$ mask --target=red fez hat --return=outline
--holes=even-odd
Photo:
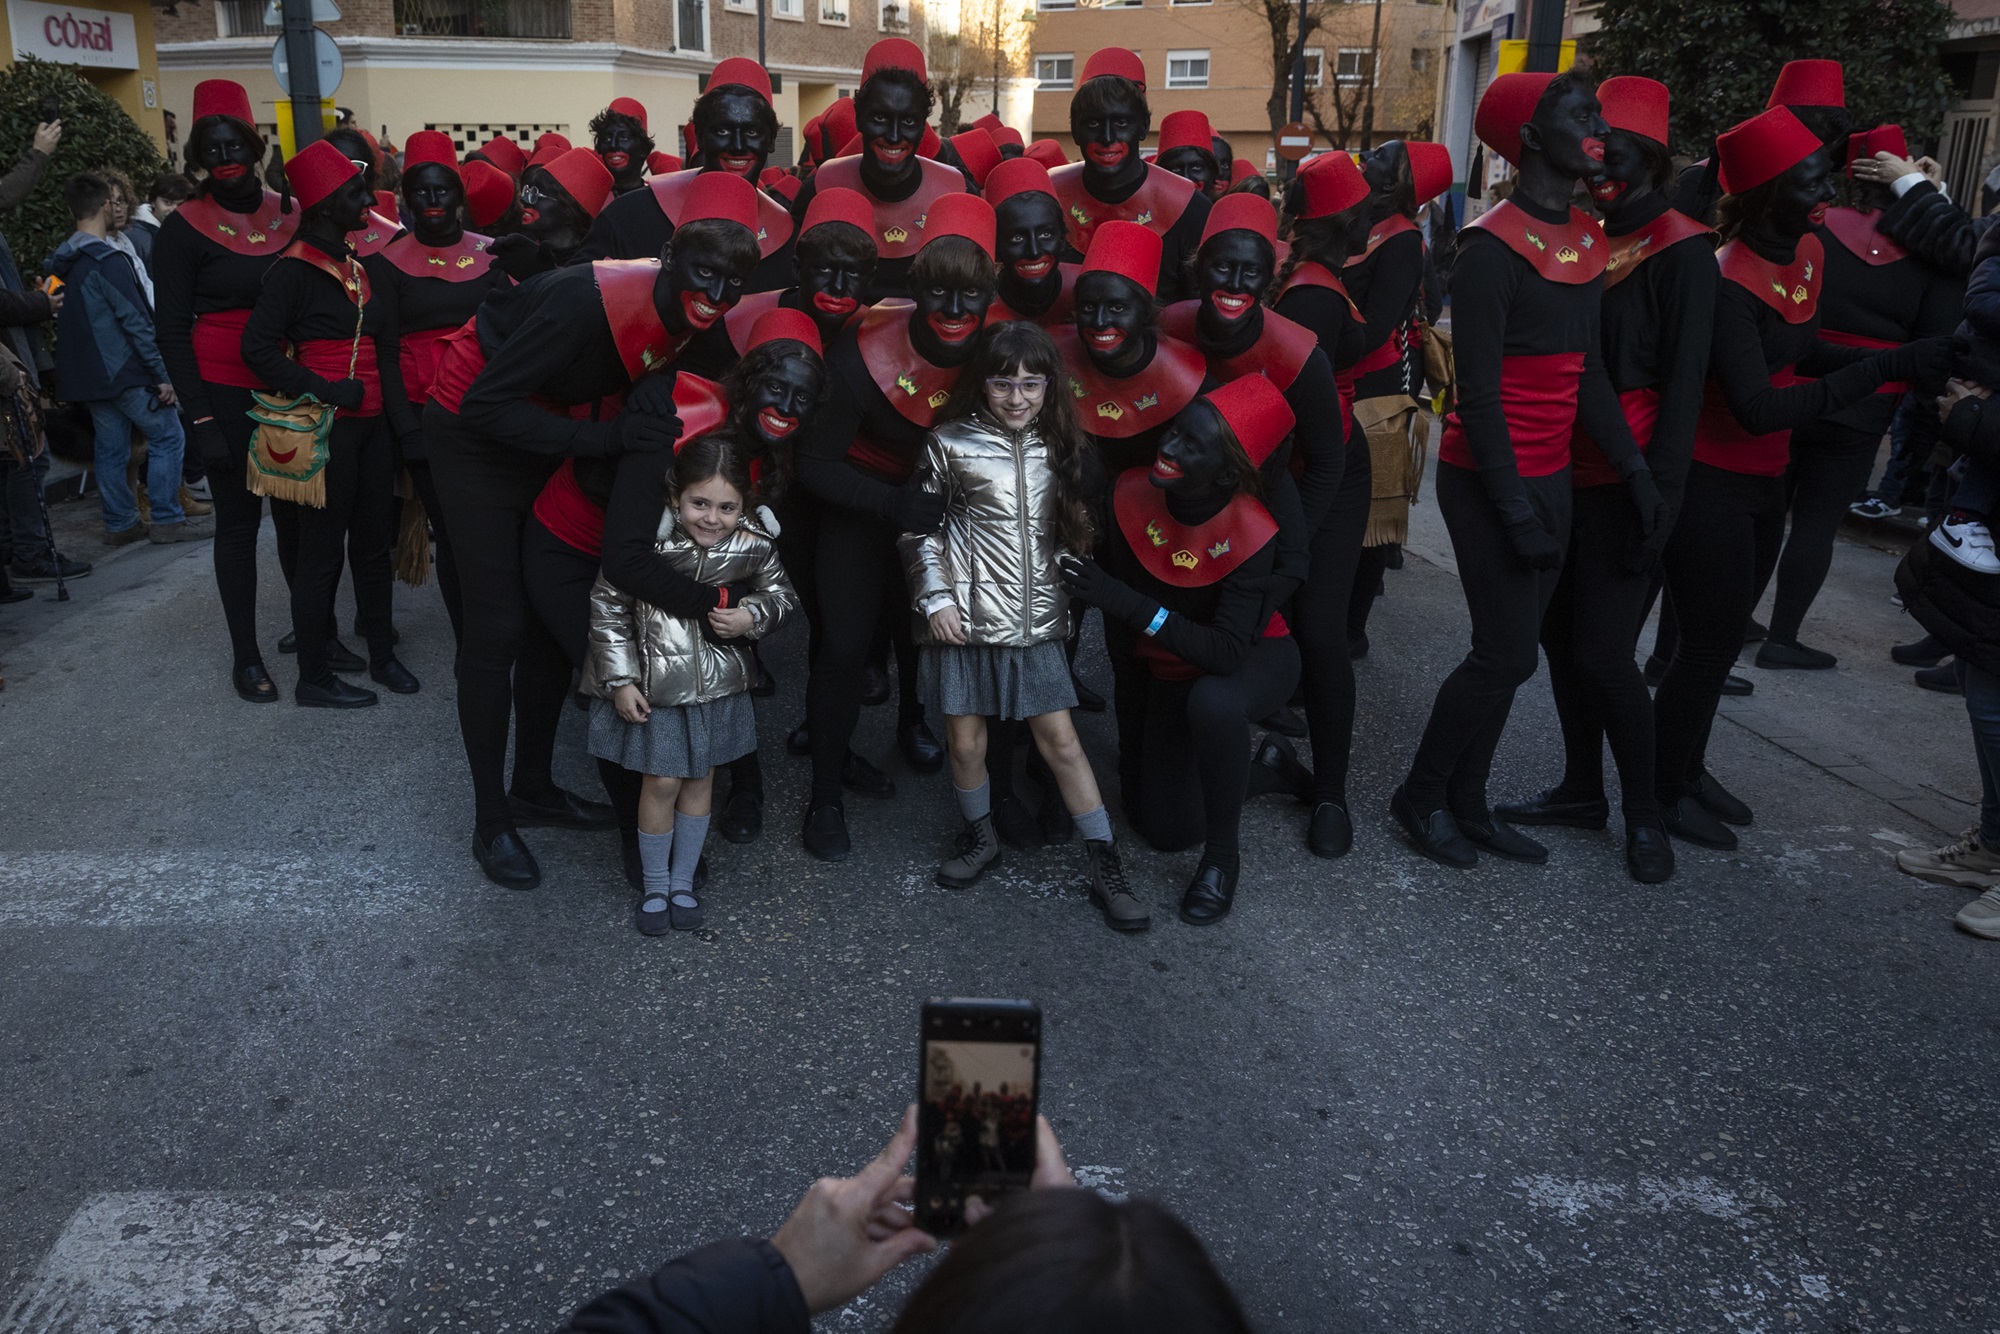
[[[1495,77],[1481,98],[1475,114],[1475,133],[1480,140],[1506,161],[1518,165],[1522,151],[1520,130],[1532,117],[1542,97],[1557,74],[1516,72]]]
[[[1003,123],[1000,117],[994,112],[989,112],[973,120],[972,125],[976,127],[993,133],[999,129]]]
[[[1887,152],[1899,158],[1909,158],[1909,153],[1904,132],[1899,125],[1886,125],[1851,135],[1849,140],[1846,167],[1850,176],[1856,160],[1872,157],[1879,152]]]
[[[751,328],[744,353],[771,341],[788,340],[800,342],[816,353],[821,353],[823,349],[818,329],[813,319],[803,311],[782,307],[775,307],[757,318]]]
[[[730,57],[716,65],[710,75],[707,86],[709,91],[732,85],[746,87],[768,103],[772,101],[772,84],[769,72],[755,61],[744,57]]]
[[[1036,192],[1055,197],[1048,169],[1034,158],[1024,156],[1003,161],[990,173],[983,188],[984,197],[997,208],[999,203],[1017,194]]]
[[[1053,138],[1042,138],[1034,141],[1026,146],[1024,156],[1040,163],[1047,169],[1051,169],[1068,164],[1068,158],[1059,141]]]
[[[1823,142],[1786,107],[1778,106],[1767,110],[1721,134],[1716,141],[1720,183],[1727,193],[1740,194],[1775,178],[1820,149]]]
[[[593,150],[584,148],[572,148],[548,161],[532,163],[548,173],[585,212],[593,221],[605,205],[613,187],[613,176]]]
[[[1145,68],[1142,59],[1128,48],[1108,47],[1097,51],[1089,57],[1077,82],[1078,87],[1096,77],[1105,76],[1117,76],[1125,78],[1138,85],[1143,92],[1146,86]]]
[[[755,234],[758,229],[756,188],[745,179],[722,170],[698,174],[690,187],[681,208],[677,226],[696,220],[712,218],[735,222]]]
[[[1001,147],[1012,146],[1018,148],[1025,148],[1025,139],[1020,131],[1011,127],[1002,125],[989,130],[997,145]]]
[[[364,128],[357,131],[379,160],[382,151],[380,142],[374,134]]]
[[[406,142],[402,169],[407,172],[420,165],[433,164],[445,167],[456,173],[458,169],[457,158],[451,137],[439,131],[425,130],[412,133]]]
[[[1320,218],[1343,212],[1367,197],[1371,188],[1351,156],[1346,151],[1335,151],[1310,159],[1299,172],[1304,191],[1303,218]]]
[[[822,115],[822,131],[830,146],[830,151],[836,151],[855,135],[857,126],[855,101],[852,97],[840,97],[835,100]]]
[[[399,218],[399,207],[396,192],[385,189],[374,191],[374,210],[386,218],[393,220]]]
[[[1221,233],[1234,230],[1248,230],[1260,236],[1275,249],[1277,240],[1277,219],[1275,207],[1270,200],[1255,194],[1243,193],[1226,195],[1216,201],[1209,213],[1201,238],[1201,244]]]
[[[1232,163],[1231,182],[1232,187],[1240,183],[1262,173],[1249,159],[1239,158]]]
[[[1214,136],[1210,122],[1204,113],[1197,110],[1181,110],[1170,113],[1162,120],[1159,135],[1157,153],[1162,155],[1175,149],[1190,147],[1212,153]]]
[[[628,97],[619,97],[611,100],[606,109],[610,112],[627,117],[637,122],[642,130],[647,129],[647,112],[645,106],[635,99]]]
[[[860,82],[865,83],[877,73],[887,69],[900,69],[913,74],[919,81],[927,81],[927,68],[923,50],[909,39],[896,37],[880,39],[866,51]]]
[[[920,156],[936,160],[938,155],[942,148],[942,139],[934,127],[926,125],[917,151]]]
[[[828,187],[817,191],[809,203],[800,228],[800,234],[824,223],[843,222],[853,225],[872,239],[874,232],[874,216],[871,204],[860,191],[847,187]]]
[[[942,196],[931,205],[923,222],[925,245],[946,236],[961,236],[974,242],[991,259],[994,253],[996,226],[993,208],[985,199],[963,192]]]
[[[564,154],[572,151],[573,146],[565,136],[555,132],[546,132],[534,141],[534,151],[527,161],[527,166],[545,166]]]
[[[198,82],[193,95],[193,119],[197,121],[210,116],[224,116],[254,127],[256,122],[247,92],[241,84],[228,79],[210,79]]]
[[[515,202],[516,186],[512,177],[490,163],[475,160],[464,165],[461,172],[465,185],[468,210],[476,228],[489,227],[506,214]]]
[[[1636,76],[1620,76],[1605,80],[1597,89],[1604,119],[1609,127],[1646,138],[1663,146],[1668,143],[1669,121],[1669,90],[1665,84],[1653,79]]]
[[[518,141],[510,137],[497,136],[476,150],[483,156],[508,175],[517,181],[529,163],[529,157]]]
[[[1419,141],[1407,141],[1405,146],[1410,162],[1415,204],[1421,204],[1445,192],[1450,186],[1453,174],[1449,150],[1441,144]]]
[[[647,161],[647,171],[653,175],[663,175],[684,169],[682,159],[670,153],[657,150],[649,154]]]
[[[1813,106],[1844,107],[1843,69],[1840,62],[1827,59],[1790,60],[1780,71],[1767,102],[1767,109],[1783,106]]]
[[[323,139],[315,141],[286,161],[285,171],[291,192],[304,206],[309,208],[321,202],[347,181],[359,174],[363,168],[330,142]]]
[[[763,187],[770,194],[782,200],[789,207],[796,199],[804,183],[799,177],[780,169],[778,175]]]
[[[1128,279],[1147,292],[1153,292],[1159,284],[1163,245],[1160,236],[1144,225],[1122,220],[1113,220],[1100,224],[1093,234],[1081,273],[1106,272]]]
[[[992,171],[1002,160],[990,134],[983,129],[975,128],[953,136],[950,141],[954,150],[974,181],[975,186],[983,188]]]
[[[1250,373],[1201,396],[1223,419],[1253,463],[1260,467],[1294,429],[1296,417],[1281,391],[1262,373]]]

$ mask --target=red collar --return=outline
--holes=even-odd
[[[412,230],[396,238],[380,251],[383,258],[401,271],[414,278],[429,278],[456,283],[470,281],[485,275],[493,260],[488,252],[492,242],[489,237],[463,231],[457,243],[448,247],[429,247],[420,242]]]
[[[1082,265],[1063,263],[1057,265],[1061,286],[1058,296],[1049,309],[1039,315],[1032,316],[1016,312],[997,296],[989,309],[986,321],[988,325],[1025,319],[1048,330],[1072,322],[1074,301],[1074,285]]]
[[[1086,255],[1096,227],[1108,220],[1136,221],[1162,236],[1178,221],[1197,189],[1194,184],[1149,162],[1145,179],[1128,199],[1114,205],[1098,199],[1085,189],[1082,162],[1056,168],[1050,175],[1053,192],[1062,207],[1071,244]]]
[[[1569,286],[1589,283],[1604,272],[1610,247],[1598,224],[1573,206],[1566,221],[1552,225],[1535,218],[1508,200],[1488,210],[1469,225],[1494,236],[1527,261],[1542,278]]]
[[[1825,229],[1844,249],[1866,264],[1879,267],[1908,258],[1908,252],[1889,237],[1876,229],[1879,212],[1837,208],[1829,210],[1825,220]]]
[[[1370,259],[1379,247],[1394,236],[1418,230],[1414,222],[1400,214],[1394,214],[1374,226],[1369,234],[1364,249],[1359,253],[1349,257],[1344,267],[1353,267]]]
[[[1287,280],[1279,295],[1299,287],[1314,287],[1328,289],[1338,294],[1346,303],[1354,319],[1365,323],[1365,318],[1353,301],[1340,277],[1316,261],[1305,261],[1300,263]]]
[[[292,242],[299,215],[282,213],[278,194],[266,189],[259,205],[250,214],[238,214],[222,208],[214,199],[205,196],[189,199],[176,211],[201,235],[236,253],[248,255],[278,255]]]
[[[360,258],[378,253],[387,247],[402,230],[399,220],[387,217],[371,209],[362,227],[348,234],[346,239]]]
[[[923,228],[930,206],[945,195],[966,192],[964,176],[955,169],[927,158],[917,158],[922,176],[916,190],[906,200],[891,202],[875,198],[865,187],[861,174],[861,155],[836,158],[820,167],[814,177],[816,191],[839,186],[858,190],[869,200],[876,224],[878,253],[881,258],[912,258],[923,245]]]
[[[1052,330],[1080,426],[1087,433],[1111,439],[1127,439],[1166,423],[1200,393],[1206,374],[1206,362],[1198,348],[1157,330],[1155,354],[1147,366],[1125,379],[1102,375],[1089,358],[1073,325]]]
[[[1649,224],[1621,237],[1609,238],[1610,252],[1606,258],[1606,288],[1615,286],[1633,273],[1645,260],[1690,237],[1713,234],[1711,229],[1693,218],[1670,208]]]
[[[1243,352],[1224,358],[1203,350],[1209,371],[1218,380],[1226,382],[1248,374],[1262,374],[1282,391],[1288,389],[1319,342],[1314,332],[1268,308],[1262,311],[1262,329],[1258,340]],[[1201,302],[1197,299],[1177,303],[1160,312],[1158,327],[1163,333],[1199,348],[1198,317]]]
[[[1793,261],[1785,265],[1774,264],[1740,241],[1729,242],[1716,253],[1722,277],[1744,288],[1792,324],[1803,324],[1815,316],[1824,268],[1823,247],[1815,235],[1808,234],[1800,238]]]
[[[1152,485],[1149,470],[1134,468],[1122,473],[1114,485],[1114,513],[1124,538],[1142,567],[1155,578],[1171,586],[1185,588],[1205,587],[1219,582],[1268,545],[1275,538],[1278,526],[1261,502],[1240,493],[1213,518],[1193,528],[1176,521],[1166,507],[1165,492]]]
[[[307,263],[335,279],[358,306],[364,306],[372,297],[372,288],[365,268],[358,263],[358,255],[352,263],[338,260],[301,238],[288,245],[282,253],[282,257],[296,259]]]
[[[961,373],[961,367],[939,367],[929,362],[909,341],[909,320],[916,303],[899,298],[880,301],[865,311],[856,332],[858,350],[873,382],[901,417],[926,430],[933,426],[948,402]]]
[[[665,328],[653,300],[653,288],[661,266],[657,259],[595,260],[591,265],[609,327],[628,378],[635,381],[646,372],[673,361],[687,340],[687,335],[671,335]]]
[[[778,251],[792,237],[793,221],[787,208],[760,188],[757,192],[758,220],[757,238],[761,256],[767,258]],[[645,183],[669,222],[677,225],[688,191],[701,172],[697,167],[651,178]]]
[[[691,440],[714,430],[726,423],[729,405],[719,384],[689,372],[679,372],[676,377],[673,394],[676,415],[680,421],[682,433],[675,446],[676,454]]]

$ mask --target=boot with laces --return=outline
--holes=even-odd
[[[955,855],[940,865],[936,874],[936,881],[940,886],[951,889],[964,889],[974,885],[1000,856],[1000,846],[991,814],[964,825],[955,842]]]
[[[1896,854],[1896,866],[1902,873],[1933,883],[1952,887],[1979,890],[2000,885],[2000,853],[1982,843],[1978,828],[1968,829],[1955,843],[1931,850],[1905,849]]]
[[[1090,882],[1089,892],[1092,903],[1104,914],[1107,925],[1118,931],[1138,931],[1148,929],[1151,915],[1127,883],[1115,843],[1098,840],[1087,840],[1085,846]]]

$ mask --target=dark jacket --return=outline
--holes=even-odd
[[[51,159],[31,147],[0,180],[0,213],[8,212],[20,206],[40,181]],[[40,385],[40,373],[51,369],[53,362],[44,341],[27,326],[31,321],[9,321],[5,335],[32,383]],[[27,292],[14,255],[4,235],[0,233],[0,293],[23,294]],[[44,311],[48,302],[43,298]]]
[[[650,1276],[606,1293],[582,1306],[563,1327],[564,1334],[810,1334],[810,1316],[790,1266],[768,1241],[742,1239],[714,1243],[669,1262]]]
[[[63,401],[80,402],[108,399],[128,389],[166,384],[169,377],[154,336],[153,316],[137,280],[130,258],[100,238],[78,231],[51,255],[48,268],[65,283],[65,302],[57,317],[57,336],[62,352],[55,369],[55,393]]]
[[[1972,218],[1928,182],[1917,183],[1884,210],[1875,228],[1929,264],[1961,279],[1971,274],[1975,252],[2000,215]]]
[[[1918,538],[1896,570],[1895,581],[1909,613],[1954,655],[1990,673],[2000,673],[2000,578],[1968,569],[1933,547],[1928,538]],[[1958,403],[1942,430],[1944,442],[1986,468],[2000,467],[2000,405],[1991,400],[1967,399]]]

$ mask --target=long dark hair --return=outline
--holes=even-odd
[[[971,416],[986,406],[984,382],[988,377],[1020,373],[1045,376],[1049,380],[1042,407],[1032,423],[1041,434],[1055,483],[1057,537],[1062,546],[1073,552],[1089,551],[1093,534],[1085,472],[1085,445],[1067,392],[1062,362],[1053,339],[1042,328],[1028,321],[1010,321],[988,326],[981,332],[972,356],[960,374],[944,419],[955,420]]]
[[[1364,195],[1360,201],[1339,213],[1315,218],[1304,217],[1305,198],[1303,181],[1296,176],[1286,189],[1281,231],[1289,234],[1290,251],[1268,289],[1266,303],[1275,303],[1299,267],[1306,262],[1318,262],[1338,278],[1351,253],[1349,237],[1355,222],[1371,205],[1371,197]]]

